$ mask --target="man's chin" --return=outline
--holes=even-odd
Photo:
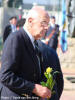
[[[42,39],[45,35],[45,33],[42,33],[41,37]]]
[[[45,33],[41,33],[41,34],[36,36],[35,39],[37,40],[43,38],[45,35]]]

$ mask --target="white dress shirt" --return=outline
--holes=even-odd
[[[35,49],[34,41],[34,38],[29,32],[26,28],[27,27],[23,27],[30,39]]]
[[[36,48],[34,42],[35,41],[34,38],[29,32],[26,28],[27,27],[23,27],[26,32],[28,35],[33,45],[34,49]],[[39,70],[41,75],[41,70],[40,59],[38,55],[36,54],[38,60],[39,66]]]

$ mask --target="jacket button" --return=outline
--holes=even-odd
[[[36,74],[34,72],[34,77],[36,77]]]

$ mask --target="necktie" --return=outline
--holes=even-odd
[[[38,43],[35,39],[34,44],[35,45],[35,53],[36,53],[38,60],[39,63],[40,76],[42,74],[42,71],[43,69],[41,68],[42,66],[41,66],[41,61],[43,61],[43,57],[38,45]],[[47,99],[40,98],[39,100],[47,100]],[[41,69],[42,69],[42,70]]]
[[[34,43],[35,47],[35,51],[38,61],[40,74],[41,74],[41,53],[39,48],[38,45],[37,41],[35,39]]]

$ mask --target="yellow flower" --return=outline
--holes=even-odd
[[[52,72],[52,68],[48,67],[46,70],[47,73],[51,73]]]
[[[45,81],[47,82],[42,81],[41,84],[42,86],[46,87],[51,90],[52,96],[55,92],[53,89],[53,88],[55,84],[55,79],[53,79],[53,75],[59,72],[57,71],[56,71],[52,73],[50,73],[54,70],[52,68],[48,67],[47,66],[46,72],[44,74],[47,80]],[[48,98],[47,100],[49,100]]]

